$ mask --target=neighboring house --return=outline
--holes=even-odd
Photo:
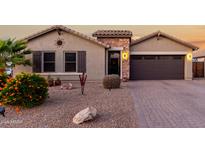
[[[196,61],[200,61],[204,62],[205,58],[205,50],[201,49],[203,50],[199,50],[193,53],[193,60]]]
[[[193,76],[197,78],[198,76],[198,78],[202,78],[205,77],[205,70],[204,72],[205,64],[205,50],[199,50],[193,53]]]
[[[118,74],[122,79],[143,80],[170,79],[184,79],[188,80],[192,79],[192,51],[197,50],[198,47],[186,42],[180,40],[159,31],[131,42],[132,32],[127,30],[99,30],[94,33],[92,38],[63,26],[54,26],[50,28],[25,38],[28,42],[28,48],[32,49],[32,54],[27,57],[32,60],[33,66],[29,67],[17,66],[14,71],[14,74],[22,71],[39,73],[43,76],[47,76],[50,75],[55,77],[59,77],[64,80],[73,80],[78,79],[78,75],[86,71],[89,80],[100,80],[107,74]]]

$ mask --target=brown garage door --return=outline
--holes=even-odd
[[[172,56],[164,56],[160,55],[160,56],[155,55],[145,56],[139,56],[133,55],[131,56],[130,71],[130,76],[131,80],[163,80],[180,79],[184,79],[184,56],[178,56],[180,55]]]

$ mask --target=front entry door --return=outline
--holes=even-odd
[[[120,77],[120,51],[109,51],[108,56],[108,74],[118,74]]]

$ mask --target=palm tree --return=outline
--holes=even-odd
[[[24,55],[31,54],[31,52],[28,48],[27,50],[27,42],[23,40],[8,39],[6,40],[0,40],[0,68],[6,68],[8,64],[12,66],[9,67],[15,67],[15,65],[22,65],[26,66],[27,65],[31,65],[31,64],[30,60],[26,59]]]

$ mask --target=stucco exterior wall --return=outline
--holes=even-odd
[[[131,46],[131,51],[173,51],[174,48],[174,51],[186,51],[191,49],[187,47],[176,42],[171,40],[164,37],[159,37],[159,40],[157,40],[157,37],[153,37],[153,38],[146,40],[136,45]]]
[[[193,67],[192,60],[191,58],[191,60],[189,59],[188,59],[187,55],[190,54],[192,55],[192,53],[193,55],[192,50],[188,50],[188,51],[185,57],[185,80],[192,80],[193,78],[193,72],[192,65]]]
[[[94,43],[90,41],[75,35],[65,32],[64,32],[60,35],[58,35],[57,31],[53,31],[51,32],[46,34],[29,41],[28,44],[28,48],[32,50],[33,52],[38,51],[55,51],[56,55],[56,76],[58,76],[58,73],[64,73],[64,52],[67,51],[86,51],[86,72],[88,76],[88,80],[100,80],[104,77],[105,73],[105,49],[104,47]],[[14,71],[14,75],[17,73],[24,71],[25,72],[32,72],[32,67],[28,67],[18,66]],[[67,75],[60,75],[61,78],[69,80],[78,79],[78,75],[71,75],[71,73],[67,73]],[[56,40],[60,39],[64,41],[64,45],[60,47],[56,45]],[[32,55],[31,55],[27,57],[32,60]],[[45,75],[44,73],[41,75]]]
[[[173,55],[173,52],[184,52],[183,55],[185,55],[184,76],[185,74],[184,79],[187,80],[192,80],[192,60],[189,59],[187,55],[190,54],[192,55],[192,49],[189,48],[183,45],[171,40],[164,37],[160,37],[160,38],[158,41],[156,36],[152,38],[137,44],[130,47],[131,53],[131,54],[135,52],[144,52],[142,53],[151,52],[156,52],[156,56],[157,54],[157,52],[161,52],[161,54],[166,54],[170,53],[170,55]]]

